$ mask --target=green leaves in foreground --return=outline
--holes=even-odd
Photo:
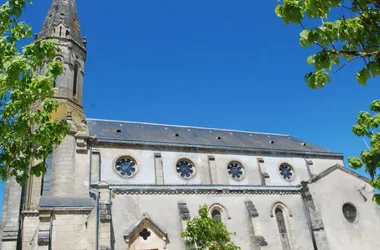
[[[11,176],[16,178],[17,182],[24,184],[30,175],[39,176],[45,172],[43,161],[54,148],[59,145],[69,130],[68,124],[64,121],[51,121],[51,113],[57,109],[58,103],[51,98],[53,94],[53,82],[63,71],[62,63],[53,60],[58,50],[55,41],[39,41],[24,47],[20,53],[17,48],[18,42],[32,36],[31,27],[25,23],[17,22],[25,5],[26,0],[10,0],[0,6],[0,92],[0,179],[5,180]],[[42,75],[37,75],[42,67],[47,68]]]
[[[352,132],[359,137],[362,137],[365,142],[367,149],[362,151],[359,157],[351,157],[348,159],[350,167],[354,169],[359,169],[365,167],[366,172],[370,173],[371,179],[371,185],[375,188],[380,190],[380,177],[379,173],[380,161],[380,133],[378,129],[380,122],[380,100],[376,100],[371,103],[370,108],[371,114],[367,112],[361,112],[357,119],[357,124],[353,126]],[[380,206],[380,196],[375,194],[374,199]]]
[[[208,216],[208,210],[206,205],[201,207],[198,212],[200,217],[196,217],[188,221],[186,231],[182,232],[181,235],[185,240],[186,244],[192,249],[201,250],[209,249],[210,250],[240,250],[231,240],[231,234],[227,230],[225,226],[222,222],[213,219]]]
[[[369,79],[380,76],[380,1],[354,0],[349,1],[339,0],[282,0],[280,5],[276,7],[275,12],[286,24],[293,23],[301,26],[303,30],[300,34],[300,43],[302,47],[307,48],[315,47],[318,52],[308,57],[307,62],[313,66],[315,70],[305,75],[305,79],[309,87],[313,89],[323,88],[325,84],[330,82],[330,75],[342,70],[345,66],[355,60],[359,60],[363,66],[359,69],[355,75],[356,79],[360,84],[365,85]],[[306,19],[315,20],[311,23],[320,23],[315,26],[309,27],[305,27]],[[334,20],[328,19],[329,16],[339,16]]]
[[[305,81],[311,89],[322,88],[331,81],[331,75],[343,70],[345,66],[356,60],[360,64],[354,75],[358,83],[365,86],[370,79],[380,76],[380,0],[280,0],[280,4],[276,7],[275,12],[286,24],[293,23],[301,26],[303,30],[300,34],[300,45],[304,48],[312,48],[317,51],[307,58],[307,63],[313,66],[313,71],[305,75]],[[380,191],[379,167],[380,163],[380,136],[379,132],[380,116],[380,100],[375,100],[371,105],[370,109],[372,113],[361,112],[357,119],[357,123],[352,129],[354,134],[363,138],[367,148],[361,152],[360,157],[349,157],[349,164],[354,170],[364,167],[371,177],[371,185]],[[374,200],[380,205],[380,195],[375,195]],[[314,26],[307,27],[305,23],[314,23]]]

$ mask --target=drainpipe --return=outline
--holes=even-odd
[[[112,225],[112,219],[113,221],[112,212],[112,193],[111,189],[108,190],[109,194],[109,202],[111,217],[111,219],[110,224],[111,222],[110,231],[111,240],[110,238],[111,249],[114,249],[114,243],[113,238],[114,240],[114,233]]]
[[[99,191],[97,191],[96,194],[96,243],[95,250],[98,250],[99,248]]]
[[[53,215],[51,212],[50,219],[49,234],[49,243],[48,250],[49,250],[53,249],[51,248],[52,242],[52,235],[53,219]]]
[[[91,184],[92,178],[91,179],[92,173],[92,158],[93,152],[92,139],[88,139],[89,149],[90,153],[89,154],[89,164],[88,179],[89,187],[89,191],[91,191],[91,187],[92,183]]]

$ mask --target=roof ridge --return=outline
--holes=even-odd
[[[126,123],[135,124],[140,124],[151,125],[162,126],[175,127],[193,129],[213,130],[219,131],[230,132],[234,132],[252,134],[271,135],[287,137],[291,136],[290,135],[274,133],[271,133],[257,132],[240,130],[228,129],[213,128],[201,127],[194,126],[176,125],[167,124],[153,123],[145,122],[129,121],[113,120],[105,119],[87,118],[87,120],[97,121],[114,122]]]

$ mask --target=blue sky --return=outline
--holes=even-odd
[[[350,132],[359,111],[368,109],[370,101],[376,99],[380,90],[379,79],[370,81],[367,87],[359,86],[354,77],[356,68],[352,64],[333,76],[332,84],[321,90],[310,90],[303,81],[304,74],[312,70],[305,60],[311,52],[300,47],[298,39],[300,28],[293,25],[287,26],[273,14],[277,1],[228,0],[224,1],[212,0],[179,1],[175,0],[122,0],[104,1],[95,0],[91,1],[77,1],[82,31],[88,40],[88,59],[85,70],[84,106],[88,118],[110,119],[211,127],[288,134],[344,154],[346,158],[360,153],[364,146],[363,141]],[[50,0],[36,1],[33,5],[27,7],[23,19],[32,24],[35,33],[38,33],[50,5]],[[2,201],[3,186],[0,186],[0,197]]]

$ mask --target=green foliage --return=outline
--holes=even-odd
[[[186,231],[182,232],[181,235],[185,240],[186,244],[192,249],[199,250],[203,250],[207,249],[212,250],[240,250],[240,247],[235,246],[235,245],[231,240],[231,233],[228,232],[225,226],[222,222],[213,219],[208,216],[208,210],[206,204],[205,206],[201,206],[198,212],[200,217],[196,217],[188,221]]]
[[[47,156],[63,139],[69,130],[68,124],[64,121],[51,121],[51,113],[58,108],[58,103],[51,98],[53,93],[53,81],[64,71],[61,63],[53,60],[56,55],[58,48],[55,41],[39,41],[23,47],[21,53],[16,46],[21,40],[32,37],[31,26],[18,20],[27,1],[23,0],[9,0],[0,6],[0,91],[0,179],[5,180],[11,176],[16,178],[17,182],[23,185],[30,175],[40,176],[46,171],[43,161]],[[46,72],[42,75],[38,75],[39,71],[46,64]],[[40,163],[31,167],[33,161]]]
[[[330,75],[341,70],[348,64],[355,60],[361,60],[363,65],[355,75],[358,83],[365,86],[370,79],[380,76],[380,0],[280,0],[281,4],[276,7],[275,12],[286,24],[293,23],[301,26],[303,30],[300,34],[300,43],[302,47],[307,48],[316,47],[318,51],[307,58],[307,62],[314,67],[313,71],[305,75],[305,80],[311,89],[323,88],[326,83],[330,83]],[[350,167],[357,169],[364,167],[371,177],[371,185],[380,191],[380,177],[379,173],[380,159],[380,134],[379,130],[380,120],[380,100],[375,100],[370,105],[371,114],[367,112],[361,112],[357,118],[357,124],[353,126],[352,132],[363,139],[368,149],[361,152],[360,157],[352,157],[348,159]],[[313,27],[305,27],[304,23],[308,19],[319,24]],[[380,194],[375,194],[373,198],[380,205]],[[330,19],[329,15],[334,16],[338,13],[339,17]]]
[[[292,23],[297,24],[302,26],[303,30],[300,34],[300,43],[302,47],[307,48],[315,46],[319,51],[307,58],[308,63],[314,65],[314,70],[306,75],[305,79],[309,87],[313,89],[324,88],[325,84],[330,82],[330,74],[338,71],[346,65],[354,60],[359,59],[363,61],[363,68],[358,71],[355,76],[357,80],[360,84],[365,85],[369,79],[380,75],[380,0],[282,0],[280,5],[276,6],[275,13],[287,24]],[[305,19],[310,19],[321,20],[320,25],[313,27],[304,27]],[[334,11],[340,14],[340,17],[333,20],[329,20],[328,16]]]
[[[380,122],[380,100],[376,100],[371,103],[370,108],[371,113],[365,112],[360,112],[357,118],[357,124],[353,126],[352,132],[356,135],[362,137],[365,141],[367,146],[367,150],[363,150],[360,155],[360,157],[350,157],[348,160],[351,168],[358,169],[364,166],[366,171],[370,174],[371,178],[371,185],[375,188],[380,190],[380,177],[379,173],[380,163],[380,133],[378,129]],[[374,199],[380,206],[380,196],[375,194]]]

